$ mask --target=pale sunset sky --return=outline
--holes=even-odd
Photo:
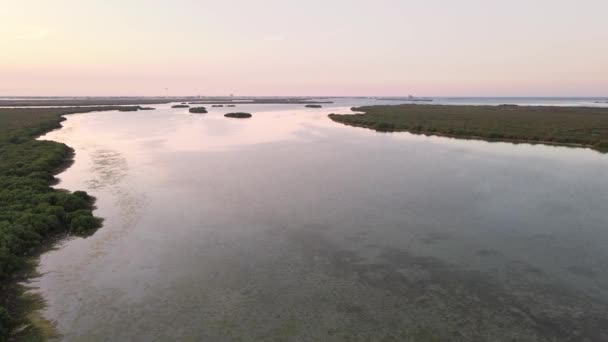
[[[504,96],[608,96],[608,0],[522,0],[502,1],[472,0],[388,1],[326,0],[290,1],[98,0],[0,0],[0,96],[65,95],[150,95],[180,95],[337,95]]]

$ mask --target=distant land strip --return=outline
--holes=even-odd
[[[6,99],[0,100],[0,107],[21,107],[44,106],[99,106],[122,105],[156,104],[162,104],[174,102],[188,101],[193,99],[175,98],[150,98],[142,97],[140,98],[90,98],[68,99],[63,98],[51,99]]]
[[[333,103],[333,102],[324,100],[320,101],[312,98],[283,98],[279,97],[275,98],[221,97],[200,97],[193,96],[189,97],[100,97],[78,98],[22,98],[0,99],[0,107],[21,107],[44,106],[96,106],[119,105],[165,104],[175,102],[189,102],[192,104],[237,104],[241,103],[246,104],[314,104]]]
[[[210,100],[206,100],[189,102],[189,104],[330,104],[334,102],[330,101],[317,101],[313,100],[291,99],[284,99],[279,98],[275,99],[251,99],[221,100],[215,100],[217,101]]]
[[[608,108],[579,107],[535,106],[501,105],[495,106],[422,105],[410,104],[401,105],[384,105],[357,107],[351,109],[362,114],[329,114],[329,118],[334,121],[348,125],[368,128],[384,132],[405,131],[417,134],[435,135],[471,139],[480,139],[492,141],[535,143],[583,147],[588,147],[603,152],[608,152]]]

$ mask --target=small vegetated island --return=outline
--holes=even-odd
[[[124,106],[126,107],[122,107],[118,108],[118,111],[124,112],[128,112],[142,110],[155,110],[155,108],[150,107],[132,106]]]
[[[171,106],[171,108],[189,108],[190,106],[186,104],[179,104]]]
[[[241,112],[235,112],[233,113],[228,113],[224,115],[225,117],[234,118],[251,118],[253,114]]]
[[[309,104],[304,106],[307,108],[322,108],[322,105],[316,104]]]
[[[365,106],[351,109],[362,114],[329,114],[329,118],[340,123],[388,132],[393,131],[406,131],[414,133],[499,141],[540,143],[588,147],[608,153],[608,108],[577,107],[527,106],[508,105],[490,106],[429,105],[404,104],[398,105]]]
[[[190,114],[191,113],[196,113],[201,114],[208,113],[208,112],[205,107],[193,107],[189,109]]]
[[[97,111],[124,110],[124,107],[104,106],[100,107],[43,108],[0,108],[0,341],[6,341],[11,334],[15,335],[14,330],[19,327],[17,336],[11,337],[20,340],[37,340],[38,328],[30,324],[26,316],[38,305],[21,296],[23,289],[16,284],[24,275],[17,276],[27,265],[27,258],[36,254],[37,248],[54,236],[63,233],[86,234],[99,227],[102,220],[93,216],[92,212],[94,199],[83,191],[70,192],[52,189],[51,185],[55,180],[54,175],[69,166],[74,151],[63,143],[35,140],[39,135],[61,127],[62,115]]]

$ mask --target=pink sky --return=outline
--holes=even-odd
[[[229,2],[180,0],[176,1],[79,1],[73,0],[43,1],[21,0],[0,4],[0,96],[63,95],[236,95],[391,95],[502,96],[608,96],[608,23],[605,19],[608,2],[588,0],[582,2],[537,0],[533,3],[519,0],[497,4],[479,0],[447,1],[319,1],[267,1],[263,3],[240,1]]]

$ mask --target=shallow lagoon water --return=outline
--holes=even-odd
[[[64,142],[76,150],[75,164],[59,176],[59,188],[87,191],[98,198],[95,214],[105,219],[103,227],[87,238],[70,238],[42,256],[39,268],[41,275],[32,282],[48,303],[42,314],[55,323],[63,341],[181,341],[319,340],[472,341],[608,341],[608,176],[608,156],[588,149],[464,140],[399,133],[383,133],[334,123],[326,117],[329,112],[346,113],[351,106],[382,101],[343,98],[318,110],[298,105],[239,105],[235,108],[210,108],[208,114],[193,114],[161,104],[156,111],[94,113],[70,115],[62,128],[42,138]],[[254,113],[253,119],[233,120],[222,115],[234,110]]]

